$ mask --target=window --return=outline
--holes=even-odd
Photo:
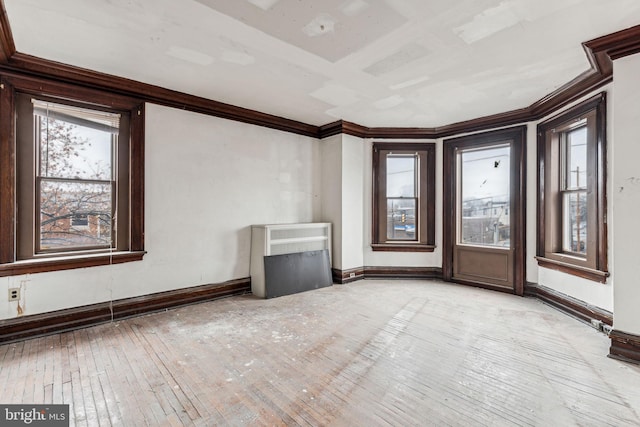
[[[435,153],[434,144],[384,143],[373,143],[373,172],[374,176],[373,189],[374,198],[373,215],[372,246],[373,250],[390,251],[433,251],[434,247],[435,226],[434,222],[435,208]]]
[[[583,277],[592,280],[604,282],[607,276],[605,182],[605,94],[603,93],[538,126],[538,148],[539,170],[538,212],[539,218],[537,259],[540,265]]]
[[[142,157],[143,135],[143,107],[140,102],[129,98],[51,82],[4,76],[1,97],[2,106],[13,105],[11,109],[0,109],[0,127],[4,135],[14,135],[1,141],[0,154],[15,155],[15,165],[4,156],[0,156],[0,180],[10,186],[0,188],[0,235],[13,237],[0,243],[0,275],[21,274],[137,260],[143,256],[143,202],[142,197],[143,161]]]

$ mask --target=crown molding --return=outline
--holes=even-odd
[[[591,66],[591,68],[543,98],[524,108],[438,127],[426,128],[392,128],[388,127],[370,128],[344,121],[339,121],[320,127],[319,136],[321,138],[341,133],[349,134],[363,138],[377,138],[406,139],[410,138],[429,139],[442,138],[459,134],[509,126],[526,122],[538,120],[599,89],[613,80],[613,60],[640,52],[640,25],[639,25],[583,43],[583,48]]]
[[[0,62],[5,62],[16,53],[16,50],[10,26],[3,0],[0,0]]]
[[[382,127],[376,127],[370,128],[343,120],[339,120],[319,127],[318,138],[322,139],[339,134],[345,134],[363,138],[400,139],[434,139],[438,137],[435,128],[404,128]]]
[[[342,120],[319,126],[309,124],[253,110],[128,79],[43,59],[17,52],[14,43],[3,0],[0,0],[0,71],[24,74],[60,81],[139,98],[148,102],[283,131],[315,138],[323,139],[334,135],[345,134],[363,138],[396,139],[420,139],[429,140],[513,125],[538,120],[571,103],[611,82],[613,78],[613,60],[640,52],[640,25],[597,38],[583,43],[583,48],[591,66],[589,70],[527,107],[519,109],[437,127],[368,127]]]
[[[599,66],[605,66],[607,62],[638,53],[640,53],[640,24],[608,35],[600,37],[584,43],[585,48],[589,50],[599,57],[606,56],[610,61],[599,59]]]
[[[276,116],[169,89],[99,72],[44,59],[21,53],[16,51],[5,63],[0,63],[0,71],[49,79],[60,82],[71,83],[94,89],[107,91],[119,94],[138,98],[147,102],[255,125],[316,138],[318,134],[318,127],[297,121]]]

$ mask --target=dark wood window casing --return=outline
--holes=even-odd
[[[372,242],[371,246],[374,251],[423,252],[432,252],[435,248],[435,143],[373,143],[373,189]],[[387,197],[387,159],[390,157],[404,158],[414,164],[414,174],[413,191],[410,197]],[[391,199],[408,201],[416,207],[405,213],[397,213],[402,217],[401,222],[407,222],[407,230],[402,237],[389,239],[388,203]]]
[[[0,276],[7,276],[86,267],[141,260],[144,253],[144,103],[137,99],[54,81],[7,73],[1,76],[0,99]],[[120,118],[120,132],[113,149],[113,160],[112,187],[118,189],[113,191],[111,204],[114,209],[107,215],[112,218],[111,242],[94,247],[81,247],[57,250],[41,250],[39,244],[40,217],[37,169],[38,151],[34,147],[36,135],[32,99],[83,110],[118,114]],[[92,180],[67,178],[58,180],[73,185],[82,185]],[[93,221],[104,221],[106,216],[95,213]],[[75,214],[71,213],[66,221],[74,221]]]
[[[537,130],[538,174],[538,186],[537,261],[540,266],[560,271],[587,279],[604,283],[608,275],[607,267],[606,181],[606,93],[604,92],[557,116],[539,124]],[[577,130],[586,131],[586,173],[582,176],[578,168],[571,171],[569,166],[567,142],[571,134]],[[577,198],[585,198],[583,214],[579,214],[579,202],[574,202],[576,234],[571,236],[576,238],[578,244],[566,245],[566,233],[573,233],[573,222],[570,231],[566,221],[568,207],[564,201],[571,193]],[[574,178],[572,184],[567,182]]]

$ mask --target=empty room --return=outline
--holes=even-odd
[[[0,0],[0,426],[65,426],[640,426],[640,51],[640,2],[633,0]]]

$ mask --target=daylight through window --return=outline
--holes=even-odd
[[[538,204],[539,225],[538,234],[538,263],[542,266],[559,270],[593,280],[606,281],[607,271],[605,183],[606,174],[605,167],[605,95],[601,94],[538,126],[539,185]]]
[[[144,102],[135,98],[44,79],[2,75],[1,79],[0,104],[8,108],[0,108],[0,127],[7,137],[0,139],[0,151],[6,154],[0,160],[0,220],[0,277],[94,266],[142,260],[144,253]]]
[[[113,246],[114,228],[113,215],[116,185],[114,180],[115,172],[114,154],[116,149],[119,130],[120,114],[91,110],[42,101],[32,99],[36,140],[35,144],[37,164],[36,179],[36,200],[37,220],[36,253],[84,248],[108,248]]]
[[[374,203],[372,239],[372,250],[397,251],[431,251],[434,247],[435,226],[434,222],[435,208],[435,150],[432,144],[382,143],[375,143],[373,159],[374,181]]]

